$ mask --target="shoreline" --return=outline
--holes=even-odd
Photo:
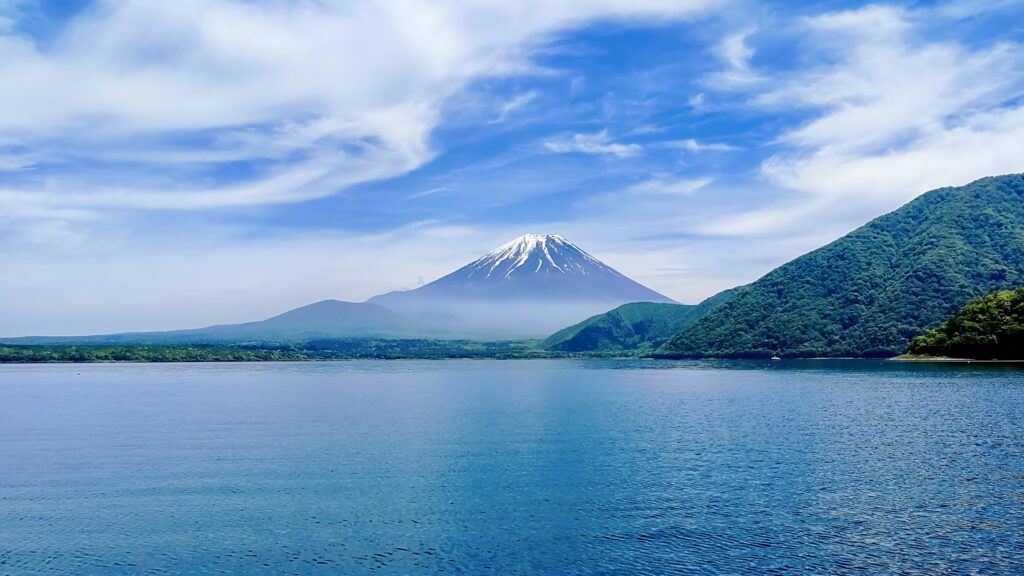
[[[553,354],[552,355],[490,356],[477,355],[457,356],[386,356],[382,357],[364,356],[307,357],[303,358],[288,357],[272,358],[193,358],[171,359],[89,359],[77,360],[59,359],[37,360],[0,360],[0,366],[7,365],[101,364],[179,364],[198,363],[221,364],[266,363],[307,363],[373,361],[506,361],[561,360],[650,361],[659,362],[763,362],[770,366],[793,362],[858,362],[940,364],[987,364],[1024,365],[1024,360],[1004,360],[998,359],[984,360],[944,357],[904,357],[900,356],[888,358],[854,357],[822,357],[788,358],[777,360],[757,358],[678,358],[618,355],[575,355]]]
[[[923,362],[946,363],[975,363],[998,364],[1024,364],[1024,359],[978,359],[960,358],[940,356],[923,356],[901,355],[887,359],[888,361],[899,362]]]

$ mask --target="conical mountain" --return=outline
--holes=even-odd
[[[908,341],[944,320],[948,315],[971,300],[994,291],[1024,286],[1024,174],[985,178],[965,186],[931,191],[893,212],[876,219],[835,242],[781,266],[750,285],[739,288],[731,300],[718,307],[667,342],[661,351],[668,355],[687,357],[765,357],[776,353],[785,356],[891,356],[905,351]]]
[[[469,335],[498,336],[545,335],[556,329],[628,302],[674,302],[669,298],[640,284],[610,267],[558,234],[525,234],[449,274],[414,290],[386,293],[368,301],[460,333]]]

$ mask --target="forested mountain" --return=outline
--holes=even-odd
[[[908,351],[912,354],[978,359],[1024,359],[1024,288],[1011,291],[999,291],[970,302],[944,323],[911,341]]]
[[[666,355],[684,357],[760,357],[778,354],[785,356],[890,356],[904,352],[909,341],[943,320],[972,299],[997,290],[1024,286],[1024,174],[984,178],[965,186],[931,191],[893,212],[876,219],[840,239],[780,267],[750,285],[737,290],[736,296],[675,336],[660,351]]]
[[[550,351],[612,353],[620,352],[641,353],[654,350],[674,335],[703,316],[715,306],[727,300],[735,291],[729,290],[710,298],[697,305],[689,305],[658,303],[631,303],[620,306],[608,312],[593,316],[575,325],[563,329],[547,338],[543,343],[544,348]]]

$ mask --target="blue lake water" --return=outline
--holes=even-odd
[[[361,574],[365,573],[562,574],[964,573],[1017,574],[1024,572],[1024,370],[1000,366],[952,366],[876,362],[680,363],[646,361],[394,361],[329,363],[0,366],[0,574]]]

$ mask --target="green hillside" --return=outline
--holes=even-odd
[[[973,301],[958,311],[948,320],[938,327],[913,340],[907,351],[912,354],[978,359],[1024,359],[1024,288],[1011,291],[999,291]]]
[[[937,189],[829,244],[780,267],[750,285],[739,289],[734,298],[676,335],[660,350],[664,355],[680,357],[762,357],[777,353],[786,356],[889,356],[901,353],[911,339],[925,332],[972,299],[997,290],[1024,285],[1024,174],[985,178],[962,187]]]
[[[727,300],[735,290],[730,290],[712,297],[697,305],[689,305],[658,303],[631,303],[620,306],[606,313],[600,314],[559,331],[546,339],[543,343],[544,348],[551,351],[589,353],[648,352],[655,349],[681,330],[704,315],[715,306]]]

